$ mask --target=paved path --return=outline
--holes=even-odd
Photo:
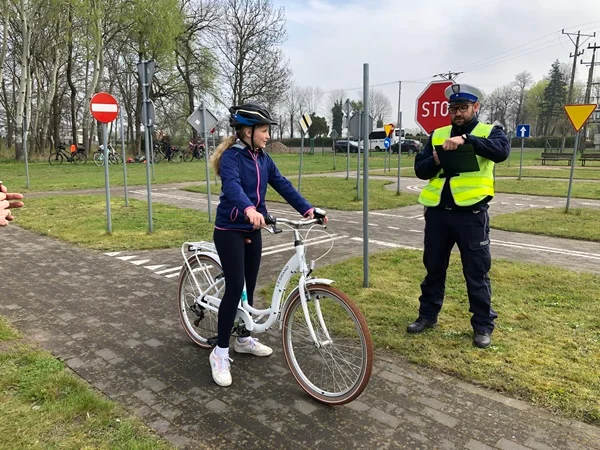
[[[546,449],[585,448],[600,449],[600,429],[579,422],[562,419],[543,410],[446,375],[409,364],[398,356],[378,351],[373,378],[362,397],[348,405],[331,409],[313,401],[297,386],[283,359],[279,335],[275,332],[262,336],[276,351],[268,360],[233,354],[234,385],[229,388],[218,388],[212,381],[207,361],[208,352],[192,345],[178,325],[176,308],[177,268],[180,263],[177,249],[141,252],[103,253],[82,249],[11,226],[0,232],[0,262],[17,275],[4,281],[0,293],[0,313],[14,321],[17,327],[48,349],[99,390],[128,407],[162,435],[181,448],[391,448]],[[493,231],[494,256],[542,262],[598,272],[600,245]],[[420,247],[422,224],[420,208],[415,206],[370,215],[372,251],[398,247]],[[336,244],[328,263],[362,252],[360,237],[361,214],[353,212],[335,212],[330,229]],[[168,188],[156,187],[155,200],[204,210],[207,201],[201,196]],[[286,236],[265,236],[265,251],[274,262],[261,268],[260,280],[265,283],[290,253],[280,251]],[[291,214],[287,208],[273,203],[270,208],[281,215]],[[144,188],[134,188],[131,196],[144,198]]]

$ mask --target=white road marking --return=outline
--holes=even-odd
[[[172,273],[174,274],[166,275],[164,276],[167,278],[171,278],[178,277],[179,275],[179,273]]]
[[[281,244],[273,246],[267,247],[262,248],[263,254],[267,251],[274,250],[274,249],[279,248],[293,246],[293,244],[288,242],[288,243]],[[311,238],[304,241],[305,243],[323,239],[327,236],[319,236],[317,237]],[[338,234],[334,234],[330,237],[334,237],[338,236]]]
[[[138,257],[134,255],[131,255],[127,256],[121,256],[116,258],[124,261],[128,261],[132,259],[136,258]]]
[[[371,212],[370,210],[369,215],[380,216],[388,217],[401,218],[405,218],[405,216],[401,215],[385,213],[375,212]]]
[[[349,237],[347,235],[343,235],[341,236],[337,236],[332,238],[328,238],[318,241],[316,241],[305,244],[305,247],[321,244],[341,239]],[[284,248],[279,249],[262,253],[262,256],[265,256],[273,254],[291,250],[295,248],[293,244],[289,244],[289,246]]]
[[[161,275],[164,274],[171,272],[178,271],[180,270],[182,266],[178,266],[180,267],[171,268],[163,270],[154,273]]]
[[[355,224],[359,224],[359,222],[353,221],[346,221],[346,223]]]
[[[523,249],[524,247],[527,249],[536,250],[542,252],[553,253],[584,258],[589,259],[600,260],[600,254],[577,251],[544,246],[524,243],[498,240],[492,239],[491,244],[513,248]]]
[[[377,227],[380,225],[376,224],[369,223],[368,225],[373,227]]]
[[[158,264],[160,265],[143,266],[147,269],[152,270],[150,271],[155,271],[160,268],[166,266],[163,264]]]
[[[413,232],[420,233],[424,232],[421,230],[417,230],[411,229],[408,231]]]
[[[148,259],[144,259],[146,260],[128,261],[131,263],[140,266],[140,265],[148,263],[150,260]]]
[[[369,243],[371,244],[380,245],[386,247],[395,248],[399,248],[415,250],[422,250],[416,247],[415,247],[398,244],[392,243],[376,240],[369,239]],[[353,237],[355,238],[351,238],[351,240],[362,242],[364,241],[363,238],[357,237]]]
[[[386,228],[396,230],[400,230],[400,228],[391,226],[389,226]]]
[[[407,217],[408,219],[412,219],[421,218],[423,217],[422,214],[418,214],[420,215],[416,215]]]
[[[120,252],[110,252],[108,253],[104,253],[104,255],[113,257],[118,255],[122,253]]]

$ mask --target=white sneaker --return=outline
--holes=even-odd
[[[232,379],[230,369],[230,363],[232,360],[228,357],[221,357],[217,356],[214,348],[213,351],[210,353],[209,360],[211,367],[212,372],[212,376],[214,380],[218,385],[223,386],[228,386],[232,384]]]
[[[257,338],[250,337],[242,343],[237,339],[234,340],[234,350],[238,353],[248,353],[252,354],[256,356],[268,356],[272,354],[273,350],[269,347],[260,343]]]

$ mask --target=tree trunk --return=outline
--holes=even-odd
[[[28,14],[28,0],[20,0],[19,7],[19,13],[21,22],[22,42],[21,65],[21,77],[19,85],[19,94],[16,111],[16,134],[15,157],[18,161],[24,158],[22,149],[23,139],[23,112],[24,112],[29,73],[29,56],[31,32],[29,26],[27,14]]]

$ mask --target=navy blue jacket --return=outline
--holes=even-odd
[[[217,208],[215,225],[216,229],[247,231],[252,231],[252,225],[245,220],[245,213],[247,209],[254,207],[259,212],[266,216],[265,197],[268,183],[295,209],[302,215],[306,215],[312,207],[299,193],[293,186],[289,180],[282,176],[271,157],[262,150],[253,151],[248,147],[238,143],[222,153],[220,164],[220,175],[222,183],[220,202]]]
[[[467,139],[466,143],[472,144],[476,154],[497,163],[502,162],[508,158],[510,151],[510,143],[503,129],[495,125],[487,138],[483,138],[475,136],[469,134],[475,127],[478,123],[478,119],[473,119],[472,121],[460,127],[453,125],[451,131],[451,137],[467,134]],[[430,137],[428,142],[425,146],[415,157],[414,169],[417,177],[424,180],[428,180],[434,177],[440,171],[440,166],[436,165],[433,156],[433,148]],[[450,190],[449,182],[445,182],[439,207],[450,207],[460,209],[455,203]],[[475,205],[462,208],[469,209],[476,209],[479,207],[486,207],[491,197]]]

